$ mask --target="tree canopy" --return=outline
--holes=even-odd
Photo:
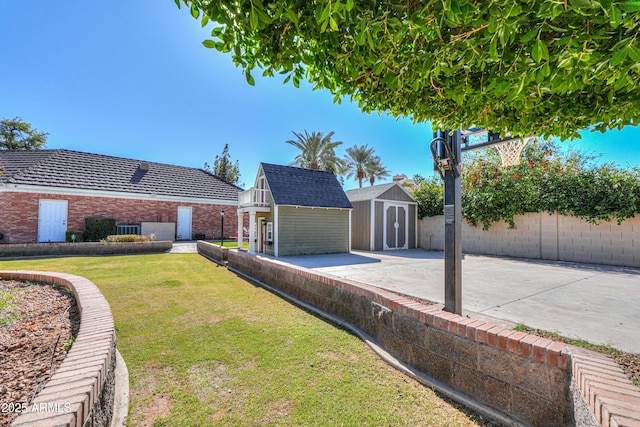
[[[15,150],[38,150],[44,148],[46,144],[48,133],[40,132],[36,129],[32,128],[30,124],[25,122],[18,116],[13,119],[3,119],[0,123],[0,149]]]
[[[206,161],[203,168],[208,172],[212,173],[219,178],[234,185],[238,185],[240,177],[239,161],[237,159],[234,164],[230,158],[228,144],[225,145],[221,154],[216,156],[214,161],[213,170]]]
[[[579,130],[591,127],[600,131],[638,124],[640,108],[640,1],[622,0],[492,0],[488,2],[473,0],[308,0],[174,0],[178,6],[185,4],[203,26],[213,21],[212,38],[203,42],[204,46],[231,53],[235,63],[244,70],[248,82],[253,85],[252,71],[259,70],[265,75],[283,74],[295,85],[305,78],[317,89],[329,89],[338,103],[344,97],[355,100],[364,112],[387,112],[397,117],[410,117],[417,122],[431,121],[434,127],[453,129],[477,126],[500,132],[508,130],[513,134],[576,138]]]
[[[318,169],[332,172],[337,175],[341,172],[346,163],[336,155],[335,149],[342,144],[342,141],[331,141],[335,132],[332,131],[325,135],[321,132],[312,131],[310,134],[305,129],[304,134],[292,132],[297,138],[294,140],[287,140],[286,143],[298,148],[300,152],[289,165],[307,168]]]

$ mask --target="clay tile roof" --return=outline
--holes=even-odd
[[[260,163],[274,200],[275,205],[284,205],[314,207],[339,208],[351,209],[352,207],[335,175],[332,172],[264,163]]]
[[[54,150],[0,150],[0,164],[3,170],[0,176],[0,183],[46,186],[77,189],[110,191],[225,200],[237,200],[240,188],[220,179],[204,170],[180,166],[61,149]]]

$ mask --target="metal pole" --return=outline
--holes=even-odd
[[[461,186],[460,173],[461,151],[461,131],[445,132],[445,139],[454,158],[453,167],[444,172],[444,208],[445,230],[445,264],[444,268],[445,284],[445,303],[444,310],[453,313],[462,314],[462,281],[461,277],[462,267],[461,210]]]
[[[220,245],[222,248],[223,244],[224,224],[224,210],[222,210],[221,213],[221,230]]]

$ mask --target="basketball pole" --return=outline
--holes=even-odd
[[[434,139],[431,146],[432,153],[434,157],[435,165],[440,172],[444,182],[444,267],[445,299],[444,310],[456,314],[462,314],[462,262],[461,185],[460,174],[462,132],[458,130],[454,132],[439,130],[434,133]]]
[[[506,143],[519,137],[512,138],[508,134],[506,139],[501,139],[499,134],[487,131],[480,128],[471,128],[464,131],[459,130],[453,131],[439,129],[433,133],[430,149],[434,162],[434,169],[439,172],[444,182],[444,251],[445,311],[461,315],[462,311],[462,233],[461,170],[462,152]],[[487,134],[486,142],[471,142],[471,135]],[[518,162],[521,151],[529,139],[522,139],[523,143],[517,152]]]

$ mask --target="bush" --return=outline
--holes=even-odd
[[[83,242],[84,240],[84,235],[83,231],[79,231],[69,230],[65,232],[65,241],[68,242]],[[71,236],[74,236],[75,234],[75,239]]]
[[[418,205],[418,217],[422,218],[426,216],[434,216],[443,214],[444,186],[441,180],[432,177],[428,179],[417,175],[413,178],[416,184],[411,194]]]
[[[640,169],[636,168],[629,170],[622,169],[613,164],[595,165],[593,156],[570,150],[561,154],[559,144],[550,141],[526,145],[519,165],[502,169],[501,160],[495,148],[489,148],[482,152],[476,152],[463,164],[461,180],[462,190],[462,212],[468,223],[475,226],[480,225],[486,230],[495,222],[505,221],[511,228],[515,228],[514,216],[531,212],[548,212],[577,217],[595,224],[601,221],[615,220],[619,223],[640,211]],[[442,215],[442,185],[440,180],[416,177],[417,186],[413,194],[417,203],[420,217]]]
[[[85,220],[85,229],[84,240],[96,242],[103,240],[108,236],[116,233],[116,220],[112,218],[96,217],[87,217]]]
[[[128,235],[110,235],[106,237],[103,241],[108,242],[145,242],[152,241],[151,237],[139,235],[130,234]]]

